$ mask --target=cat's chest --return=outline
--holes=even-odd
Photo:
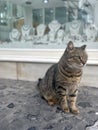
[[[65,74],[58,73],[56,79],[57,77],[57,81],[61,82],[67,84],[65,83],[72,84],[79,84],[81,79],[82,74],[78,75],[79,74],[75,75],[73,74],[67,75],[63,75]]]

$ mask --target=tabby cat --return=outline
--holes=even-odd
[[[39,79],[38,86],[39,89],[42,97],[47,101],[49,105],[59,104],[64,112],[71,112],[75,114],[78,114],[79,112],[78,107],[77,109],[76,102],[79,85],[81,79],[82,73],[82,69],[84,65],[85,65],[87,61],[87,56],[88,58],[86,51],[85,52],[86,45],[84,45],[80,47],[74,47],[74,45],[72,41],[70,41],[67,45],[66,49],[64,53],[58,63],[55,64],[50,67],[46,73],[43,79]]]

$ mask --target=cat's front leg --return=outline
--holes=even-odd
[[[60,101],[60,105],[63,111],[67,113],[71,112],[70,111],[68,106],[67,97],[65,96],[63,96]]]
[[[79,110],[76,105],[76,101],[77,97],[76,95],[70,95],[69,98],[69,107],[71,112],[75,114],[79,114]]]

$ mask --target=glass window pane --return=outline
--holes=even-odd
[[[63,24],[66,22],[67,22],[67,21],[66,8],[64,7],[57,7],[55,11],[55,19],[59,21],[57,22],[61,22],[59,23]]]
[[[78,8],[75,8],[69,7],[69,16],[68,20],[69,22],[73,20],[75,20],[79,18],[79,13]]]
[[[6,2],[2,1],[0,3],[0,25],[7,25],[7,6]]]
[[[23,17],[23,7],[15,4],[13,4],[13,12],[12,10],[13,14],[13,17],[16,19]]]
[[[45,11],[45,24],[49,24],[54,18],[54,9],[52,8],[46,8]]]
[[[33,22],[34,26],[38,26],[36,25],[43,23],[43,10],[41,9],[34,9],[33,12]]]

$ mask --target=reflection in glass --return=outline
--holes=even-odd
[[[12,8],[13,16],[16,20],[17,19],[23,17],[23,7],[15,4],[13,4],[13,10]]]
[[[46,25],[50,23],[54,18],[54,9],[52,8],[46,8],[45,11],[45,23]]]
[[[7,25],[7,6],[5,2],[1,1],[0,4],[0,25]]]
[[[79,16],[79,12],[78,8],[73,8],[69,7],[69,21],[72,21],[78,19],[80,18],[77,16]]]
[[[93,8],[91,4],[85,4],[82,6],[81,13],[82,19],[83,19],[85,23],[91,23],[91,25],[94,21],[93,10]]]
[[[67,21],[66,8],[64,7],[57,7],[55,10],[55,19],[59,21],[57,22],[61,22],[59,23],[63,24],[66,22],[67,22]]]
[[[40,24],[43,23],[43,10],[41,9],[34,9],[33,12],[33,23],[34,27],[35,27]]]

